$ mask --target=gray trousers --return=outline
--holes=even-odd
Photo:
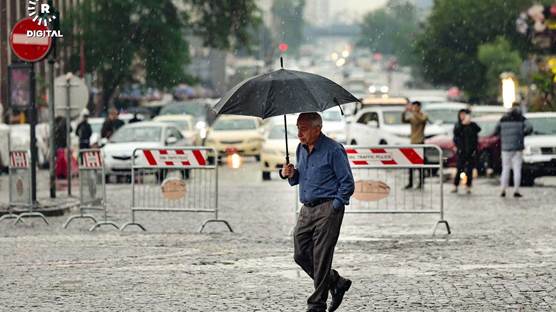
[[[315,292],[308,298],[307,302],[309,308],[326,309],[326,303],[328,296],[328,291],[342,284],[345,280],[335,270],[331,269],[333,259],[334,249],[338,239],[345,208],[337,209],[332,208],[332,201],[329,201],[313,207],[302,206],[294,233],[294,260],[314,281]]]

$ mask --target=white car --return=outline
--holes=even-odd
[[[268,127],[268,130],[265,134],[265,140],[262,146],[261,155],[261,162],[262,180],[271,180],[271,173],[280,170],[285,162],[286,150],[284,124],[277,123]],[[297,129],[295,124],[290,123],[287,127],[288,133],[288,152],[290,160],[290,163],[295,163],[295,154],[299,141],[297,137]]]
[[[346,117],[342,115],[340,110],[337,106],[322,112],[322,116],[323,122],[322,132],[339,143],[343,144],[347,144],[346,131]]]
[[[362,109],[347,126],[347,142],[351,145],[369,146],[382,145],[405,145],[410,144],[410,136],[411,132],[410,125],[402,122],[401,116],[404,111],[404,106],[379,106],[377,107],[371,107]],[[446,134],[446,130],[435,124],[429,123],[425,128],[425,137],[428,138],[437,135]]]
[[[170,124],[147,121],[148,122],[139,122],[126,125],[117,130],[108,142],[102,149],[104,155],[105,165],[105,172],[108,180],[111,175],[120,176],[131,176],[132,157],[133,151],[137,148],[161,148],[175,145],[180,146],[184,146],[184,138],[178,128]]]
[[[468,109],[469,105],[465,103],[457,102],[440,102],[438,103],[423,104],[423,111],[428,115],[429,119],[432,123],[440,126],[444,128],[447,134],[451,136],[453,132],[454,125],[458,119],[458,112],[462,109]]]
[[[195,120],[193,116],[189,115],[162,115],[154,118],[153,121],[159,122],[163,122],[171,124],[177,127],[181,132],[185,139],[186,144],[192,146],[197,146],[201,144],[201,139],[199,129],[195,127]]]
[[[543,176],[556,176],[556,112],[545,112],[543,113],[527,113],[526,117],[532,125],[533,129],[533,134],[525,137],[524,143],[525,147],[523,155],[523,166],[522,183],[525,185],[533,185],[535,178]]]

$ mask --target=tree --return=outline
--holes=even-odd
[[[442,85],[457,85],[473,97],[481,97],[488,93],[487,74],[487,67],[478,60],[478,49],[480,45],[494,41],[499,36],[505,36],[506,40],[522,55],[533,49],[516,30],[516,19],[520,12],[532,4],[532,0],[437,0],[425,25],[425,29],[418,37],[416,47],[416,54],[419,55],[424,77],[432,83]]]
[[[87,72],[96,72],[102,85],[104,110],[109,103],[116,89],[122,84],[131,80],[131,64],[139,64],[145,69],[146,83],[150,86],[162,88],[173,86],[180,82],[191,80],[185,71],[185,66],[189,61],[189,50],[186,34],[196,34],[202,37],[206,46],[225,49],[240,45],[249,45],[249,38],[245,29],[257,23],[255,0],[221,0],[217,1],[203,0],[183,0],[179,1],[167,0],[83,0],[70,15],[69,19],[63,24],[65,37],[71,42],[83,42],[85,46],[86,67]],[[73,48],[73,54],[78,55],[80,50]],[[177,4],[183,9],[178,9]]]
[[[287,43],[289,47],[289,51],[293,54],[297,54],[300,47],[303,42],[304,12],[305,0],[274,0],[271,9],[273,16],[273,27],[277,41]]]
[[[503,37],[499,37],[493,42],[480,45],[478,49],[478,60],[486,69],[486,73],[485,80],[487,84],[486,94],[490,99],[495,100],[499,92],[498,86],[500,82],[500,74],[504,72],[509,72],[518,73],[522,64],[522,60],[518,52],[512,49],[509,42]]]
[[[414,42],[418,28],[417,16],[415,6],[408,2],[403,0],[390,0],[385,7],[368,13],[364,17],[359,29],[361,29],[358,44],[360,46],[367,47],[373,51],[385,54],[396,55],[402,64],[407,64],[411,63],[413,52],[412,42]]]

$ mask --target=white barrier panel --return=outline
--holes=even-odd
[[[200,228],[200,233],[208,223],[224,223],[230,232],[234,232],[227,221],[218,218],[218,165],[207,162],[207,154],[215,153],[214,149],[203,147],[178,147],[174,148],[152,149],[135,149],[132,159],[132,190],[131,221],[121,226],[122,232],[127,226],[135,225],[144,230],[146,229],[139,223],[135,221],[135,213],[139,211],[164,212],[185,212],[214,213],[214,219],[206,220]]]
[[[350,200],[350,205],[345,208],[345,214],[439,214],[440,218],[434,229],[434,234],[439,224],[445,225],[448,234],[452,233],[448,223],[444,218],[444,200],[442,175],[443,167],[441,149],[434,145],[417,145],[397,146],[381,145],[379,146],[346,146],[345,148],[352,171],[355,183],[355,191]],[[298,213],[300,206],[296,199],[296,213]]]
[[[92,231],[103,225],[110,225],[118,229],[118,225],[108,220],[106,202],[106,198],[105,171],[103,158],[101,150],[97,149],[86,149],[80,150],[79,157],[79,170],[80,192],[80,197],[79,214],[72,216],[64,223],[63,227],[67,228],[70,223],[76,219],[91,219],[95,224],[88,230]],[[99,210],[103,212],[104,217],[102,221],[97,221],[95,217],[90,214],[85,214],[86,211],[91,211],[94,210]]]

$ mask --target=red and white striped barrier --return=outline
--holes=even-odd
[[[25,151],[10,151],[10,167],[13,168],[29,168],[28,153]]]
[[[147,163],[148,167],[158,167],[162,166],[167,167],[198,167],[207,166],[208,164],[205,151],[200,150],[172,149],[164,150],[166,149],[144,149],[142,151]]]
[[[88,151],[83,151],[82,154],[82,164],[83,168],[92,169],[102,169],[102,159],[100,150],[90,150]]]
[[[366,166],[386,166],[390,167],[394,166],[420,165],[424,165],[423,148],[398,147],[378,148],[365,148],[355,147],[351,148],[347,147],[346,150],[351,167]]]

